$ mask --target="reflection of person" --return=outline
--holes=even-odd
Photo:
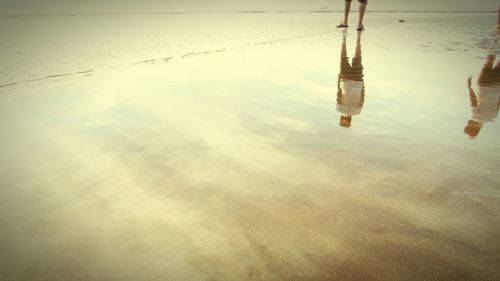
[[[360,41],[361,33],[358,32],[357,37],[355,54],[350,65],[348,56],[347,58],[346,43],[346,32],[343,32],[340,68],[340,72],[338,76],[337,107],[337,111],[341,114],[340,121],[340,126],[347,128],[351,126],[352,116],[355,115],[360,114],[363,106],[365,93],[363,69],[361,57],[361,46]]]
[[[499,112],[500,102],[500,62],[495,65],[495,55],[488,55],[485,63],[478,78],[477,85],[477,93],[472,87],[470,77],[467,81],[467,86],[469,90],[469,94],[471,106],[471,117],[463,132],[473,138],[478,135],[484,123],[492,121],[497,118]]]
[[[358,0],[359,4],[359,17],[358,22],[357,31],[364,31],[363,20],[366,9],[367,4],[367,0]],[[339,28],[347,28],[348,26],[348,18],[350,10],[352,0],[345,0],[344,14],[344,18],[342,23],[337,26]]]
[[[497,25],[497,31],[500,31],[500,5],[498,9]]]

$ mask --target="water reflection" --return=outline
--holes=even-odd
[[[485,63],[481,71],[477,80],[477,90],[474,90],[472,86],[471,78],[467,79],[467,84],[471,106],[471,116],[463,132],[472,138],[475,138],[479,133],[484,123],[494,121],[498,115],[500,103],[500,61],[495,64],[496,56],[491,54],[486,57]]]
[[[340,67],[340,71],[338,77],[337,110],[341,115],[339,125],[348,129],[352,123],[352,116],[360,114],[364,103],[365,90],[362,60],[361,49],[361,32],[357,33],[356,47],[354,56],[350,64],[347,54],[346,42],[347,32],[343,32],[342,41]]]

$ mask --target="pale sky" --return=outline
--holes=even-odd
[[[343,0],[237,0],[0,0],[0,13],[53,12],[106,12],[110,11],[119,12],[153,12],[194,11],[237,11],[260,10],[315,10],[325,4],[332,10],[341,10],[343,6]],[[472,10],[496,10],[500,4],[500,0],[376,0],[369,0],[368,10],[428,10],[449,11]]]

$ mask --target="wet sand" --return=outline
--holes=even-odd
[[[5,39],[0,44],[2,63],[0,70],[0,264],[0,280],[499,280],[500,190],[500,127],[494,120],[479,119],[478,114],[489,100],[480,95],[487,56],[498,55],[495,14],[367,14],[366,32],[335,30],[341,14],[329,13],[296,14],[191,15],[31,18],[1,17],[0,32]],[[363,95],[345,97],[345,86],[363,84]],[[463,132],[471,119],[482,124],[475,138]],[[349,126],[341,126],[341,115],[350,116]],[[496,82],[486,88],[496,93]]]

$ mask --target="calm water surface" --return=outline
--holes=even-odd
[[[146,16],[0,18],[1,44],[0,95],[0,280],[500,280],[499,260],[500,252],[500,125],[496,122],[500,98],[500,69],[497,61],[499,36],[493,32],[495,14],[368,14],[365,32],[335,30],[341,14],[305,14],[183,15]]]

